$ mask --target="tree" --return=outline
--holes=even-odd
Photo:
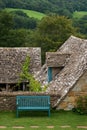
[[[24,29],[14,29],[14,23],[13,16],[9,13],[5,11],[1,11],[0,14],[0,46],[3,47],[16,47],[14,46],[18,47],[23,46],[25,45],[26,41],[29,41],[27,39],[28,35],[28,31]]]
[[[23,29],[16,29],[18,30],[11,29],[9,32],[9,35],[8,35],[6,40],[5,38],[6,44],[9,48],[10,47],[20,47],[25,46],[25,44],[27,40],[27,34],[28,36],[27,30]],[[3,44],[2,45],[3,47]]]
[[[77,10],[78,11],[87,11],[87,0],[0,0],[0,8],[6,7],[9,8],[15,8],[28,9],[37,11],[47,13],[51,12],[49,13],[55,13],[61,15],[61,10],[62,12],[62,14],[66,16],[66,15],[69,16],[70,16],[70,13],[72,13]],[[66,11],[63,11],[64,10]]]
[[[70,35],[75,34],[76,30],[75,29],[72,25],[72,21],[71,20],[66,18],[67,17],[54,15],[52,16],[48,16],[42,19],[38,26],[36,33],[36,37],[35,35],[37,46],[40,46],[42,48],[42,52],[44,56],[45,52],[53,50],[55,51],[56,50],[61,46],[61,44],[65,42],[65,41]]]
[[[13,23],[14,24],[12,15],[5,11],[0,11],[0,46],[6,46],[7,44],[7,42],[6,41],[9,34],[10,29],[13,27]]]
[[[81,34],[85,34],[86,35],[87,33],[87,15],[84,15],[83,17],[79,19],[73,20],[74,26],[78,28],[78,30]],[[86,36],[86,37],[87,37],[87,36]]]
[[[3,0],[0,0],[0,10],[4,8],[5,8],[5,2],[4,4]]]
[[[4,31],[5,30],[7,34],[9,30],[13,27],[13,22],[14,24],[12,15],[5,11],[0,11],[0,33]]]
[[[28,16],[27,15],[27,14],[22,11],[18,10],[19,11],[12,11],[11,13],[13,16],[14,24],[14,28],[17,29],[23,28],[28,29],[32,29],[36,28],[37,22],[38,20],[32,17],[32,18]]]

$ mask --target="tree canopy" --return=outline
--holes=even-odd
[[[78,19],[74,19],[73,22],[75,27],[78,27],[78,32],[80,32],[80,33],[85,35],[87,39],[87,15],[84,15],[82,18]]]
[[[77,30],[74,28],[71,20],[64,16],[52,15],[45,17],[40,21],[38,23],[34,29],[33,30],[19,27],[20,28],[15,28],[15,23],[14,16],[10,13],[2,11],[0,11],[0,46],[3,47],[20,47],[24,46],[33,47],[41,47],[42,51],[42,57],[43,57],[42,61],[44,62],[45,58],[45,52],[50,51],[55,51],[66,41],[71,34],[75,35]],[[84,22],[85,20],[87,18],[84,18]],[[85,26],[87,25],[85,24],[84,24]],[[25,17],[24,15],[23,17]]]
[[[84,10],[82,11],[87,11],[87,0],[1,0],[0,2],[0,6],[1,10],[3,8],[7,8],[5,7],[10,8],[17,8],[28,9],[37,11],[47,13],[51,13],[49,12],[54,13],[56,13],[61,15],[61,14],[66,16],[67,13],[67,16],[71,17],[72,13],[72,12],[76,11],[80,11]]]
[[[1,11],[0,14],[0,46],[3,47],[13,47],[18,46],[16,47],[21,46],[23,46],[26,41],[27,33],[28,35],[27,30],[23,29],[17,29],[19,30],[13,29],[14,27],[14,22],[13,17],[10,13],[3,11]]]
[[[54,15],[52,16],[50,16],[44,17],[38,25],[37,28],[35,35],[34,34],[35,38],[34,37],[36,45],[36,46],[40,46],[42,49],[42,55],[46,54],[45,53],[45,52],[50,51],[56,51],[64,42],[70,35],[75,34],[76,30],[72,25],[72,21],[71,20],[66,18],[67,17]]]

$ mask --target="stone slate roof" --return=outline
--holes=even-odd
[[[70,57],[68,62],[63,69],[62,69],[60,73],[56,75],[55,79],[51,81],[48,85],[48,87],[46,91],[47,93],[51,93],[60,94],[61,96],[54,105],[55,108],[68,93],[81,76],[82,76],[87,69],[87,40],[82,39],[72,36],[58,49],[57,53],[66,54],[70,54]],[[47,77],[47,74],[46,74],[43,76]],[[45,81],[42,82],[44,83],[46,82],[46,78]]]
[[[47,67],[64,67],[67,63],[70,57],[70,54],[61,53],[57,52],[47,52],[46,55],[46,61]]]
[[[19,75],[21,71],[22,66],[25,60],[26,56],[30,56],[30,72],[34,73],[41,69],[41,52],[40,48],[27,48],[23,47],[21,48],[0,48],[0,83],[17,83],[19,78]]]

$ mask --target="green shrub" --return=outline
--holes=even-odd
[[[18,84],[22,83],[20,82],[24,82],[28,81],[29,83],[27,86],[29,87],[29,91],[32,91],[37,92],[42,91],[41,85],[40,82],[35,79],[31,73],[29,73],[30,62],[30,58],[31,57],[27,56],[24,63],[22,67],[22,70],[20,74],[20,78]]]
[[[85,96],[80,96],[77,100],[76,104],[76,108],[73,110],[75,110],[80,114],[87,114],[87,95]]]

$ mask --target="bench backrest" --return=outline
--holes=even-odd
[[[50,104],[50,96],[17,96],[16,99],[17,102],[15,102],[19,105],[17,106],[24,107],[48,107]]]

